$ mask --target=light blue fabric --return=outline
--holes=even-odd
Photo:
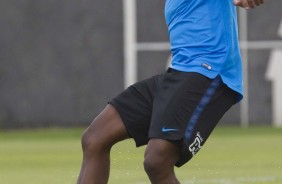
[[[242,80],[242,66],[238,41],[238,31],[236,7],[233,4],[233,0],[166,0],[165,11],[165,16],[170,38],[172,57],[171,67],[177,70],[188,72],[198,72],[210,78],[214,78],[218,75],[220,75],[224,83],[229,87],[240,94],[238,98],[239,101],[242,97],[243,93]]]

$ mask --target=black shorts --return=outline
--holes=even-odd
[[[171,141],[182,141],[183,145],[179,161],[175,165],[179,167],[184,164],[194,156],[205,142],[212,131],[225,112],[236,102],[237,93],[230,89],[224,84],[218,75],[214,80],[200,74],[192,72],[181,72],[170,68],[166,73],[161,74],[139,82],[129,87],[110,102],[109,103],[114,106],[119,113],[124,123],[130,137],[134,139],[138,147],[146,144],[150,138],[156,138]]]

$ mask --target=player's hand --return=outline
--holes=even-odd
[[[235,6],[238,6],[246,9],[250,9],[255,8],[255,7],[260,5],[264,3],[264,0],[235,0],[233,1]]]

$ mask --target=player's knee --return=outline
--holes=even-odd
[[[95,153],[99,153],[100,152],[109,150],[111,146],[106,144],[106,142],[100,137],[95,133],[95,131],[86,130],[83,134],[81,138],[81,142],[83,151],[85,155],[95,155]]]
[[[92,136],[88,130],[86,130],[83,134],[81,138],[81,142],[82,148],[84,152],[90,152],[94,151],[95,145],[96,144],[98,144],[94,142],[96,141],[93,141],[93,134]]]
[[[163,164],[165,164],[164,160],[160,157],[150,156],[146,156],[144,160],[144,168],[147,174],[150,175],[155,175],[162,172],[162,171],[165,167],[165,165]]]

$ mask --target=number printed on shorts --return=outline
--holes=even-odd
[[[203,138],[201,136],[199,132],[198,132],[194,141],[189,147],[189,151],[191,152],[193,156],[201,149],[201,143],[203,142]]]

